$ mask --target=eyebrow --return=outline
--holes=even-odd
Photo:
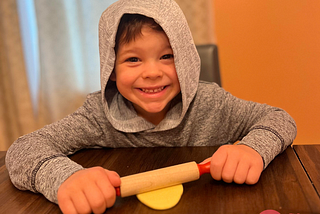
[[[122,56],[124,54],[133,53],[138,52],[136,50],[140,51],[138,50],[142,48],[136,47],[132,47],[134,48],[130,48],[126,50],[125,49],[122,53],[121,51]],[[163,51],[169,49],[171,49],[173,52],[171,45],[169,45],[167,46],[162,49]],[[118,52],[119,54],[119,51]]]

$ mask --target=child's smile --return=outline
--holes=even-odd
[[[163,89],[164,91],[165,86],[161,86],[163,87],[155,88],[151,88],[147,89],[143,88],[141,90],[146,93],[157,93],[162,91]]]
[[[170,101],[180,92],[180,87],[175,68],[173,53],[170,44],[166,35],[164,32],[154,30],[145,26],[141,30],[141,35],[137,35],[136,38],[128,43],[120,43],[116,58],[115,73],[109,78],[116,81],[119,92],[127,99],[132,102],[138,114],[150,122],[157,124],[164,118],[168,110]]]

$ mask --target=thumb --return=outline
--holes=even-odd
[[[115,187],[116,187],[120,186],[121,182],[120,177],[115,171],[110,171],[106,169],[106,172],[108,177],[111,184],[112,185]]]
[[[211,157],[210,157],[206,159],[199,164],[204,164],[211,161]]]

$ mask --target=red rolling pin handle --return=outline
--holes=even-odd
[[[200,176],[206,173],[210,173],[210,162],[211,164],[210,160],[209,162],[202,164],[197,164],[199,170]]]
[[[200,176],[206,173],[210,173],[210,160],[209,162],[202,164],[197,164],[199,171],[199,176]],[[116,193],[117,196],[121,196],[121,194],[120,187],[115,187]]]
[[[116,196],[121,196],[121,194],[120,187],[115,187],[116,192]]]

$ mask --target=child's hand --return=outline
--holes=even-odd
[[[263,169],[263,162],[262,158],[258,152],[249,147],[245,145],[223,145],[212,155],[211,159],[210,172],[214,180],[222,180],[228,183],[234,182],[240,184],[246,183],[247,184],[254,184],[258,182],[260,176]]]
[[[115,202],[116,196],[115,187],[120,186],[121,181],[119,175],[115,172],[106,170],[101,167],[94,167],[87,169],[81,170],[75,173],[69,177],[66,181],[62,183],[58,190],[57,196],[60,209],[64,213],[101,213],[105,212],[106,208],[112,207]]]

